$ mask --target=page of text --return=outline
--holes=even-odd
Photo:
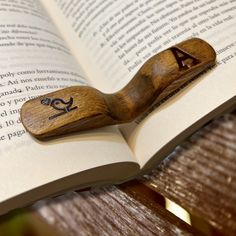
[[[107,129],[75,135],[73,135],[46,142],[40,142],[36,140],[27,133],[23,127],[20,120],[20,109],[22,104],[26,101],[37,96],[62,88],[70,86],[88,84],[83,71],[79,66],[59,33],[41,4],[36,0],[20,0],[10,1],[0,1],[0,115],[0,154],[1,168],[0,175],[1,183],[0,202],[16,195],[30,190],[47,183],[81,171],[96,167],[118,162],[133,162],[131,153],[123,138],[116,129]]]

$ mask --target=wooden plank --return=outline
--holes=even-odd
[[[155,210],[149,208],[141,202],[134,198],[140,198],[139,193],[133,188],[130,193],[128,186],[122,186],[123,191],[114,186],[95,190],[76,193],[78,192],[71,192],[55,199],[42,202],[37,208],[38,213],[45,218],[47,222],[68,233],[68,235],[141,235],[161,235],[165,236],[172,235],[201,235],[198,231],[194,230],[187,224],[169,212],[162,208],[160,204],[154,204]],[[124,193],[128,190],[129,194]],[[136,197],[132,194],[132,192],[135,193]],[[151,198],[150,203],[154,200]]]
[[[200,217],[205,220],[217,230],[220,235],[236,235],[236,173],[236,111],[222,117],[203,128],[178,147],[175,150],[151,175],[148,175],[142,180],[145,185],[162,194],[186,209],[192,214]]]

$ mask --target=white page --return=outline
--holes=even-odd
[[[127,168],[135,165],[130,150],[119,132],[116,128],[95,130],[91,132],[85,132],[61,138],[47,142],[40,142],[32,138],[24,129],[21,123],[19,114],[21,105],[28,99],[51,91],[57,89],[73,85],[86,84],[85,76],[82,70],[74,59],[61,37],[43,9],[40,3],[32,0],[33,1],[8,1],[8,5],[3,6],[3,1],[0,2],[1,11],[0,18],[0,105],[0,156],[1,166],[0,177],[1,181],[0,186],[0,202],[4,202],[13,197],[43,185],[64,177],[69,176],[78,172],[100,166],[123,162],[127,162]],[[2,210],[2,205],[0,205],[0,213]],[[51,194],[49,187],[48,194]],[[93,180],[96,181],[96,175]]]
[[[218,66],[213,70],[193,83],[184,91],[171,99],[158,109],[154,111],[139,124],[134,123],[122,129],[127,141],[141,165],[145,165],[150,158],[178,135],[217,107],[235,97],[236,91],[235,69],[236,57],[236,1],[232,0],[219,1],[215,0],[209,1],[204,0],[190,1],[177,0],[159,1],[152,0],[148,1],[125,0],[121,1],[104,0],[90,1],[74,1],[56,0],[45,4],[50,13],[60,16],[54,18],[59,28],[67,35],[67,39],[73,47],[80,61],[93,84],[98,88],[106,92],[114,92],[122,87],[130,80],[140,67],[148,58],[166,48],[190,37],[200,37],[208,41],[216,49],[218,58]],[[84,56],[79,58],[79,48],[83,48]]]

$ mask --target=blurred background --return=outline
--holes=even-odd
[[[0,236],[56,236],[67,236],[56,230],[56,229],[49,225],[41,219],[39,215],[38,215],[33,211],[27,210],[29,211],[23,210],[17,210],[3,217],[0,217]]]

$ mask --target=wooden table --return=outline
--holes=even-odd
[[[150,174],[140,179],[118,186],[111,186],[91,191],[79,192],[70,192],[57,198],[45,201],[35,208],[37,212],[45,221],[70,235],[176,235],[236,235],[236,114],[236,110],[208,124],[184,142]],[[192,225],[186,223],[165,209],[164,204],[164,197],[180,205],[190,213]]]

